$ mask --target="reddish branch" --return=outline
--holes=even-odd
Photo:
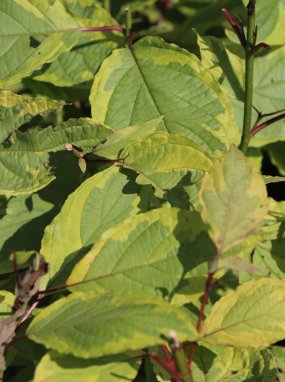
[[[238,16],[238,23],[234,20],[227,9],[223,8],[222,11],[227,19],[233,30],[239,39],[239,40],[241,44],[245,49],[246,46],[246,39],[244,31],[244,29],[242,21],[241,21]]]
[[[196,325],[196,328],[198,333],[200,332],[204,317],[205,310],[210,294],[212,290],[217,284],[216,282],[213,282],[213,280],[216,270],[211,269],[211,266],[207,276],[204,293],[202,297],[199,313]],[[191,372],[191,366],[196,352],[197,344],[195,341],[192,345],[189,356],[188,360],[188,364]],[[217,250],[214,260],[215,263],[218,260],[221,255],[221,248],[220,246]]]
[[[274,123],[279,121],[283,119],[285,119],[285,113],[282,114],[277,116],[276,116],[268,120],[263,123],[253,127],[253,128],[250,133],[251,137],[258,133],[260,131]],[[264,116],[265,115],[261,116],[264,117]]]
[[[204,294],[202,298],[199,314],[196,326],[197,331],[200,332],[201,326],[203,321],[205,308],[209,298],[210,293],[213,287],[213,280],[214,272],[209,272],[207,278]]]

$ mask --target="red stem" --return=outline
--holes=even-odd
[[[160,358],[157,354],[153,353],[151,353],[148,355],[162,367],[163,367],[174,379],[177,373],[176,368],[173,361],[171,359],[171,364],[167,362]]]
[[[164,353],[166,359],[168,364],[172,364],[173,363],[174,365],[174,362],[172,357],[167,346],[165,345],[161,345],[163,353]]]
[[[241,44],[245,49],[246,46],[246,40],[243,27],[241,21],[237,24],[230,14],[228,10],[224,8],[223,7],[222,11],[227,19],[233,30],[239,39]]]
[[[213,283],[214,273],[215,275],[215,270],[213,271],[209,271],[207,277],[205,288],[200,307],[199,314],[196,326],[197,332],[199,333],[201,329],[201,324],[202,326],[204,316],[205,308],[209,298],[209,296],[212,290],[217,284],[218,283]],[[188,364],[191,373],[191,367],[195,354],[197,346],[197,342],[194,342],[191,349],[188,360]],[[219,248],[218,247],[214,260],[217,260],[221,255],[221,249]]]
[[[197,331],[200,332],[201,327],[204,315],[205,308],[211,291],[213,286],[212,279],[213,281],[214,272],[209,272],[208,275],[205,288],[204,294],[202,298],[198,320],[196,326]]]
[[[285,113],[284,113],[280,115],[270,119],[261,124],[256,126],[252,129],[250,133],[251,137],[252,137],[260,131],[274,123],[281,120],[285,118]]]

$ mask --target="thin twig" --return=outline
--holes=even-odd
[[[250,136],[252,137],[258,133],[258,132],[279,121],[285,119],[285,113],[284,113],[280,115],[270,119],[266,121],[259,125],[253,127],[251,131],[250,132]]]

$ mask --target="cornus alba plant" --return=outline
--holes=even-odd
[[[284,231],[285,211],[284,194],[273,200],[274,182],[284,182],[285,166],[284,26],[285,0],[148,1],[42,0],[0,0],[0,195],[0,379],[6,382],[90,381],[107,382],[131,381],[208,382],[273,382],[285,380],[285,244]],[[279,170],[274,173],[265,166],[269,161]]]

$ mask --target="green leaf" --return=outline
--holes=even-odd
[[[283,255],[285,248],[285,238],[281,238],[276,240],[268,241],[261,243],[257,246],[252,256],[252,263],[257,267],[262,270],[263,274],[267,277],[285,280],[285,261]],[[254,275],[255,280],[258,275]]]
[[[54,129],[51,127],[40,130],[34,129],[25,133],[19,131],[14,133],[13,138],[14,142],[10,147],[0,146],[0,168],[2,175],[0,186],[0,194],[9,195],[16,195],[32,193],[43,188],[49,184],[54,178],[48,165],[49,157],[47,153],[65,150],[65,143],[71,143],[81,146],[88,145],[87,148],[91,149],[97,144],[105,139],[111,131],[106,127],[94,123],[93,119],[83,118],[78,120],[72,119],[59,125]]]
[[[48,162],[48,154],[40,153],[27,152],[18,145],[15,145],[10,148],[5,148],[0,146],[0,171],[2,176],[0,184],[0,194],[5,195],[20,195],[33,193],[47,186],[54,178],[54,177],[51,173],[50,169],[46,168],[44,164]]]
[[[74,193],[69,196],[60,213],[46,229],[43,239],[41,251],[45,256],[46,260],[50,263],[49,278],[52,278],[59,270],[63,263],[71,260],[74,253],[79,250],[97,241],[106,230],[121,222],[129,216],[135,215],[138,211],[139,198],[136,194],[135,190],[128,192],[127,187],[129,181],[128,176],[120,172],[118,167],[113,166],[104,171],[100,172],[84,182]],[[65,271],[62,269],[61,274]]]
[[[72,273],[67,282],[68,285],[82,281],[93,280],[76,286],[74,290],[85,291],[93,290],[100,293],[104,292],[122,290],[155,295],[170,295],[180,282],[182,278],[200,264],[205,263],[214,255],[214,249],[209,239],[205,233],[205,227],[198,214],[173,208],[166,206],[130,218],[107,231],[88,253],[74,268]]]
[[[12,251],[19,248],[14,246],[19,245],[14,242],[9,244],[7,241],[12,238],[13,235],[33,220],[49,211],[53,205],[43,200],[36,194],[27,198],[20,196],[9,200],[5,216],[0,221],[0,229],[1,233],[0,244],[0,251],[1,261],[0,274],[5,273],[12,272],[13,270],[12,262],[8,260],[8,257]],[[28,245],[27,241],[20,240],[22,246],[20,250],[26,250]],[[38,236],[35,232],[33,237]],[[37,249],[36,244],[33,249]]]
[[[219,83],[223,90],[227,95],[233,109],[235,119],[240,131],[240,135],[242,133],[243,115],[244,83],[245,72],[243,54],[242,48],[236,44],[230,43],[225,44],[225,42],[220,39],[210,36],[211,37],[197,35],[197,42],[202,64],[209,69]]]
[[[141,349],[145,347],[157,345],[165,342],[164,338],[169,336],[169,330],[175,330],[180,341],[196,339],[196,331],[190,320],[189,312],[182,308],[177,308],[160,299],[131,293],[125,293],[121,295],[104,294],[98,297],[93,293],[75,293],[56,302],[37,315],[28,328],[28,336],[35,341],[63,353],[72,354],[81,358],[98,357],[121,353],[126,351]]]
[[[218,155],[227,150],[231,143],[238,143],[239,139],[237,129],[233,121],[231,106],[210,72],[203,67],[195,56],[180,48],[166,43],[162,39],[148,37],[141,40],[133,45],[132,49],[127,48],[115,50],[103,63],[95,78],[90,97],[90,101],[92,108],[92,115],[98,122],[107,124],[115,130],[121,129],[130,125],[141,124],[164,115],[159,129],[172,133],[180,132],[202,146],[209,152]]]
[[[0,318],[3,319],[7,318],[11,313],[11,309],[14,303],[15,297],[12,293],[5,291],[0,291]]]
[[[276,382],[276,367],[273,356],[268,349],[260,351],[253,349],[236,349],[224,346],[207,346],[208,347],[198,346],[196,352],[193,362],[193,379],[202,382]]]
[[[61,101],[56,101],[38,97],[34,98],[29,98],[20,96],[13,93],[9,91],[0,91],[0,142],[7,138],[13,131],[18,129],[22,125],[30,121],[36,115],[50,111],[55,111],[61,108],[65,103]]]
[[[259,348],[266,347],[285,338],[285,321],[284,317],[285,307],[285,281],[281,280],[267,279],[261,279],[257,281],[245,283],[237,288],[237,290],[223,297],[214,305],[201,330],[202,336],[201,340],[214,345],[221,345],[239,347],[250,347]]]
[[[285,349],[284,347],[274,346],[271,349],[271,351],[276,363],[276,367],[278,371],[278,379],[280,382],[284,382],[285,380]]]
[[[125,359],[118,360],[114,357],[105,360],[94,360],[96,359],[87,360],[76,358],[70,355],[64,355],[54,352],[49,352],[42,358],[35,371],[34,382],[48,382],[52,381],[63,382],[87,382],[92,380],[92,382],[117,382],[121,379],[130,381],[134,379],[138,370],[137,360],[134,358],[130,360]]]
[[[42,129],[34,129],[25,133],[17,132],[12,136],[16,143],[11,148],[15,150],[19,147],[24,151],[37,153],[54,152],[66,150],[65,145],[67,142],[81,147],[85,151],[91,151],[93,147],[107,138],[112,132],[108,127],[97,124],[94,120],[87,118],[73,119],[73,118],[54,127],[50,127]]]
[[[67,52],[60,54],[49,66],[43,73],[35,76],[34,79],[41,81],[49,82],[55,85],[65,87],[70,87],[82,83],[93,80],[94,76],[104,59],[109,56],[113,49],[123,46],[124,42],[124,35],[119,32],[109,31],[107,32],[79,32],[77,44],[75,48]],[[100,6],[91,2],[80,2],[73,0],[61,0],[65,6],[69,14],[71,14],[79,26],[86,27],[95,27],[110,25],[118,25],[116,21],[111,17],[109,13]]]
[[[285,73],[284,75],[285,53],[285,49],[283,45],[280,49],[274,50],[264,57],[260,57],[255,60],[254,96],[254,106],[263,113],[269,113],[284,109],[285,102],[284,89]],[[251,141],[251,146],[258,147],[271,143],[285,140],[285,124],[284,119],[266,128],[261,131],[254,136]],[[253,112],[255,118],[256,113]]]
[[[120,157],[122,158],[124,166],[131,169],[139,174],[136,180],[138,184],[152,184],[155,188],[159,196],[167,190],[172,188],[188,173],[192,170],[205,171],[209,171],[212,165],[212,160],[205,152],[202,146],[198,145],[184,135],[177,133],[169,134],[165,132],[157,132],[128,146],[121,152]]]
[[[245,239],[256,231],[260,227],[267,212],[267,201],[266,188],[262,178],[258,173],[256,169],[236,147],[232,146],[231,150],[219,161],[214,164],[212,172],[205,175],[200,192],[200,200],[202,207],[202,217],[210,226],[210,235],[216,245],[219,255],[223,254],[237,246],[242,244]]]
[[[29,76],[33,71],[42,67],[42,65],[53,60],[60,54],[70,49],[76,42],[78,38],[78,32],[72,33],[72,28],[78,28],[77,24],[74,20],[65,10],[62,4],[59,0],[54,1],[51,5],[47,2],[38,2],[34,5],[32,0],[16,0],[12,2],[9,0],[3,0],[0,4],[0,39],[2,50],[2,54],[0,60],[0,87],[7,87],[20,82],[22,78]],[[64,33],[67,29],[69,33]]]

